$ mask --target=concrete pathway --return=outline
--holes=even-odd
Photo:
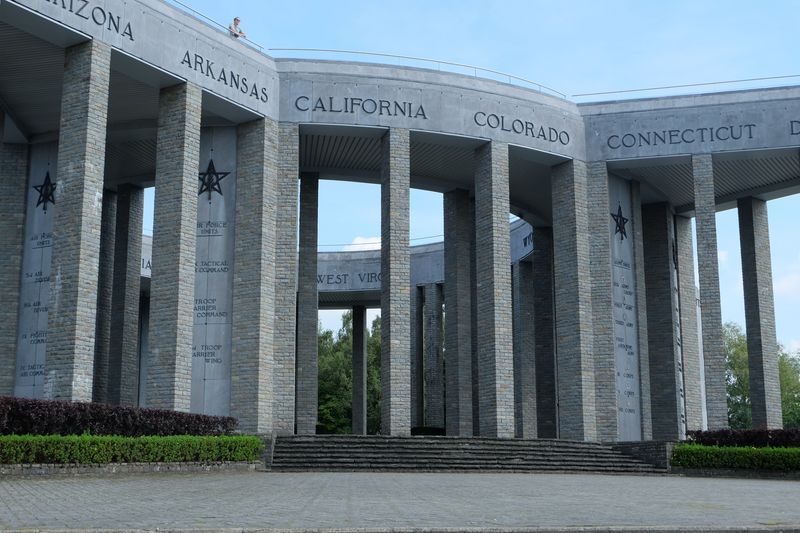
[[[396,531],[492,529],[497,530],[638,530],[735,529],[800,530],[800,481],[787,481],[685,478],[681,477],[533,474],[288,473],[215,473],[207,474],[151,474],[110,477],[37,478],[0,480],[0,529],[84,530],[89,529],[167,530],[181,529],[230,530],[255,529],[280,530],[350,529]]]

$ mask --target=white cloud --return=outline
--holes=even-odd
[[[342,249],[342,251],[354,251],[375,250],[379,250],[381,247],[381,237],[368,237],[356,236],[349,245],[345,245]]]
[[[721,266],[727,265],[727,264],[729,257],[729,252],[725,250],[718,250],[718,261]]]
[[[800,271],[795,271],[775,279],[773,284],[775,294],[781,296],[800,296]]]
[[[786,347],[789,352],[792,353],[800,352],[800,339],[791,339]]]

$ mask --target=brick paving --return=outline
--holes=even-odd
[[[283,473],[218,473],[210,474],[151,474],[105,477],[0,479],[0,526],[1,530],[118,529],[153,530],[194,529],[212,530],[237,529],[294,530],[341,529],[399,531],[487,529],[504,530],[558,529],[633,530],[656,528],[660,530],[723,529],[797,530],[800,526],[800,482],[792,481],[692,478],[661,476],[627,476],[528,474]]]

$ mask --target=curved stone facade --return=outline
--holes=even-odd
[[[355,307],[354,374],[363,385],[364,307],[382,308],[382,432],[403,435],[420,426],[462,435],[615,441],[681,438],[686,430],[727,425],[715,211],[739,208],[754,426],[781,425],[766,201],[797,192],[800,181],[800,87],[582,104],[492,80],[430,70],[363,63],[268,58],[160,0],[58,2],[3,0],[0,4],[0,48],[14,52],[0,54],[0,184],[3,188],[3,273],[9,299],[4,309],[1,393],[37,397],[105,401],[237,416],[247,432],[313,433],[317,414],[317,310],[321,307]],[[381,185],[382,243],[380,251],[316,253],[319,179],[366,181]],[[443,193],[445,238],[440,244],[409,248],[409,187]],[[156,185],[153,254],[144,253],[137,227],[142,217],[142,188]],[[354,431],[365,431],[364,390],[354,393]],[[699,280],[694,277],[693,239],[698,246]],[[525,220],[509,225],[509,212]]]

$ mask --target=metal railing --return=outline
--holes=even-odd
[[[511,74],[496,70],[462,63],[404,55],[341,49],[307,48],[266,48],[243,36],[239,41],[262,53],[285,52],[319,53],[376,57],[435,65],[437,70],[441,71],[443,66],[449,72],[466,74],[534,89],[541,93],[554,95],[565,99],[628,94],[724,85],[732,85],[751,82],[768,81],[796,78],[800,78],[800,74],[760,77],[743,79],[684,84],[583,93],[568,95],[541,83]],[[165,0],[180,8],[225,34],[229,33],[228,27],[179,0]],[[402,63],[400,66],[416,66]]]
[[[361,51],[334,49],[310,48],[266,48],[243,36],[239,41],[263,53],[268,52],[305,52],[328,53],[378,57],[393,59],[398,59],[436,65],[441,72],[442,67],[456,67],[464,70],[460,71],[450,70],[457,73],[471,72],[474,77],[479,77],[479,73],[485,73],[499,78],[499,80],[490,76],[486,78],[532,88],[542,93],[548,93],[566,99],[566,94],[540,83],[511,74],[487,68],[460,63],[421,57]],[[179,7],[225,34],[230,33],[227,26],[197,10],[180,0],[166,0],[172,4]]]
[[[388,58],[414,61],[436,65],[438,70],[442,70],[442,66],[449,67],[457,67],[471,72],[474,77],[479,77],[479,73],[491,74],[503,78],[498,81],[506,81],[510,84],[524,85],[535,89],[539,92],[553,94],[566,99],[566,94],[538,82],[507,73],[492,69],[461,63],[421,57],[373,52],[337,49],[307,48],[267,48],[272,52],[306,52],[342,54]]]

